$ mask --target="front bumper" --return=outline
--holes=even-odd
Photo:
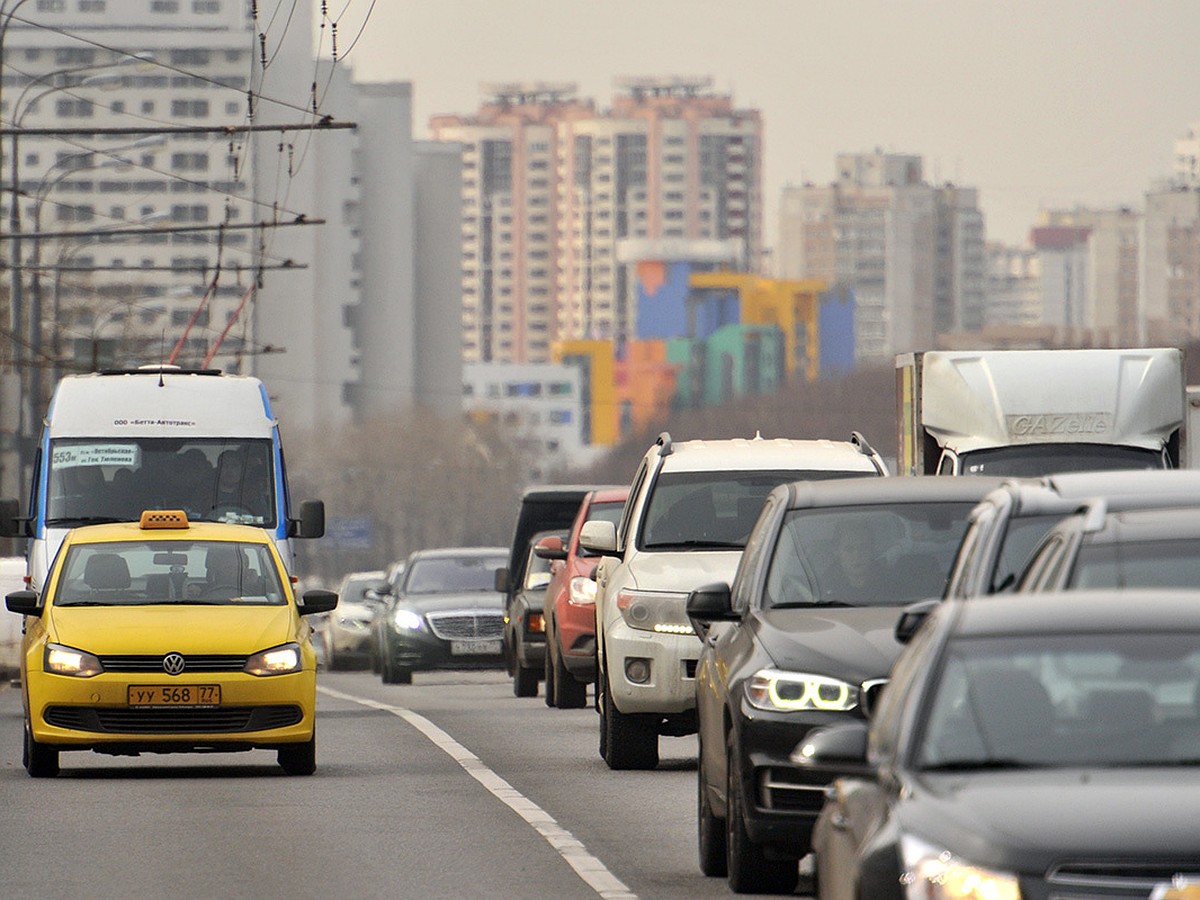
[[[679,635],[632,629],[619,619],[608,623],[604,641],[606,674],[616,708],[623,714],[653,713],[669,715],[695,711],[695,675],[702,644],[694,634]],[[649,677],[642,683],[632,682],[626,672],[630,661],[646,661],[649,665]]]
[[[309,741],[315,729],[315,671],[311,668],[291,674],[262,677],[240,673],[188,673],[178,676],[148,673],[104,673],[88,679],[45,673],[41,669],[26,673],[25,699],[34,740],[61,749],[95,750],[110,753],[181,752],[210,749],[231,750],[274,747]],[[129,704],[129,687],[145,687],[164,684],[176,689],[211,684],[220,687],[220,704],[209,708],[172,706],[140,708]]]
[[[565,667],[579,682],[590,683],[595,680],[596,665],[595,614],[594,606],[572,605],[565,601],[559,604],[556,611],[560,656]]]
[[[859,715],[855,712],[769,712],[754,707],[743,697],[734,724],[738,768],[743,778],[742,795],[748,802],[743,814],[747,832],[754,843],[769,846],[781,853],[803,855],[808,852],[812,828],[824,802],[826,788],[837,776],[800,767],[790,761],[789,756],[812,728],[836,724]]]
[[[390,628],[385,637],[385,649],[394,665],[414,671],[466,668],[496,668],[504,665],[501,638],[461,640],[444,640],[424,631],[406,631],[399,633]]]
[[[370,623],[362,623],[361,627],[337,625],[331,623],[326,626],[329,639],[335,653],[339,655],[367,658],[369,651],[371,636]]]

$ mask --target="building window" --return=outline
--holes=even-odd
[[[65,11],[65,0],[38,0],[37,5],[38,12],[61,12]]]
[[[171,106],[171,115],[175,117],[202,118],[209,116],[209,102],[206,100],[173,100]]]
[[[171,167],[176,170],[181,171],[207,171],[209,166],[209,160],[207,154],[201,153],[173,153],[171,160]]]
[[[56,113],[61,118],[89,118],[93,116],[94,108],[92,101],[86,99],[68,98],[61,98],[56,101]]]
[[[216,14],[220,12],[220,4],[219,0],[193,0],[192,9],[194,13],[205,14]]]
[[[207,66],[210,61],[210,50],[198,48],[180,48],[170,50],[170,63],[175,66]]]
[[[151,13],[169,14],[176,13],[180,10],[178,0],[151,0],[150,9]]]

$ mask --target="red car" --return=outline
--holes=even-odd
[[[628,487],[595,489],[585,496],[565,544],[558,536],[548,537],[539,542],[535,553],[551,560],[551,580],[545,592],[544,614],[547,648],[545,659],[546,705],[563,709],[585,707],[587,702],[587,685],[595,681],[596,665],[595,626],[595,582],[591,577],[600,556],[590,554],[578,544],[579,532],[586,521],[600,520],[618,523],[628,492]]]

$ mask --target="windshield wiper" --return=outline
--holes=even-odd
[[[856,604],[835,600],[812,600],[808,601],[790,601],[772,604],[768,609],[771,610],[809,608],[828,607],[841,607],[850,608],[855,606]]]
[[[645,544],[643,549],[650,550],[673,549],[720,549],[743,550],[745,546],[741,543],[706,540],[687,540],[685,541],[659,542]]]
[[[921,766],[921,772],[949,772],[983,770],[1014,770],[1043,768],[1050,767],[1052,763],[1000,758],[993,759],[967,759],[953,760],[931,765]]]
[[[109,516],[76,516],[74,517],[62,517],[47,519],[46,524],[49,527],[75,527],[94,524],[108,524],[127,521],[121,518]]]

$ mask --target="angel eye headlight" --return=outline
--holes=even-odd
[[[845,712],[855,709],[859,703],[859,688],[839,679],[810,673],[792,672],[774,669],[763,669],[753,675],[746,683],[745,690],[750,703],[757,708],[774,711],[798,711],[811,710],[837,712]]]

